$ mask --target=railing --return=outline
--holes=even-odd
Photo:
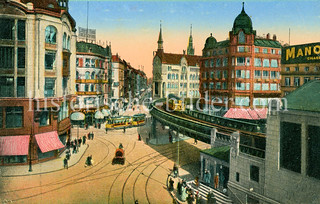
[[[250,146],[245,146],[247,145],[240,144],[240,152],[251,155],[251,156],[255,156],[261,158],[265,158],[265,151],[260,149],[255,148]]]

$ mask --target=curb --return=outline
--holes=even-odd
[[[1,175],[1,177],[18,177],[27,176],[40,175],[44,174],[51,173],[59,171],[64,170],[64,168],[59,168],[61,169],[58,169],[50,171],[43,172],[37,173],[26,174],[18,175]],[[89,144],[87,144],[87,146],[83,153],[77,161],[73,164],[68,167],[68,168],[72,167],[78,163],[79,163],[79,162],[83,157],[89,147]]]

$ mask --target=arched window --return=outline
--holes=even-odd
[[[79,92],[79,84],[76,84],[76,92]]]
[[[70,50],[70,36],[68,36],[67,43],[67,49]]]
[[[240,30],[238,37],[238,43],[245,43],[245,35],[242,30],[241,32]]]
[[[91,75],[91,79],[95,79],[95,72],[92,72]]]
[[[176,79],[178,80],[179,79],[179,75],[177,73],[176,75]]]
[[[65,32],[63,35],[63,49],[67,49],[67,35]]]
[[[171,79],[171,74],[168,74],[168,79]]]
[[[47,26],[45,30],[45,42],[48,43],[52,44],[56,44],[56,37],[57,29],[53,26],[49,25],[51,26]]]
[[[94,85],[92,83],[90,86],[90,91],[93,92],[94,92]]]
[[[89,88],[88,84],[85,84],[85,92],[88,92]]]
[[[86,72],[85,73],[85,79],[90,79],[90,72],[88,71]]]
[[[79,79],[79,72],[77,70],[76,75],[76,79]]]

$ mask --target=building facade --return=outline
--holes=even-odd
[[[206,98],[203,104],[210,104],[214,112],[218,110],[222,116],[227,110],[227,108],[256,108],[265,107],[268,103],[268,98],[275,98],[280,97],[280,69],[281,45],[276,39],[275,34],[271,39],[269,34],[265,37],[259,37],[253,29],[251,18],[246,13],[243,6],[241,13],[235,19],[232,30],[229,33],[229,37],[227,40],[218,42],[211,34],[206,40],[202,55],[200,70],[201,74],[200,79],[200,93],[202,98]]]
[[[109,46],[106,46],[106,48],[96,44],[83,42],[77,42],[77,48],[76,71],[76,83],[77,103],[78,104],[74,107],[86,114],[86,118],[85,122],[92,125],[94,121],[94,113],[105,105],[108,98],[105,98],[107,94],[108,88],[108,70],[110,67],[111,54],[111,50]]]
[[[1,131],[0,135],[1,143],[0,160],[1,164],[34,163],[56,157],[63,148],[70,134],[71,123],[69,117],[70,109],[75,98],[75,79],[76,45],[75,21],[68,12],[68,0],[62,1],[49,0],[43,1],[24,0],[20,1],[0,1],[0,23],[1,27],[0,36],[0,84],[0,127]]]
[[[158,42],[158,48],[154,55],[153,62],[153,97],[158,98],[167,97],[170,93],[180,97],[188,97],[199,98],[199,87],[200,65],[200,56],[193,55],[194,51],[192,38],[192,34],[190,33],[187,55],[184,50],[182,54],[165,53],[163,48],[162,29],[160,26],[160,30]]]
[[[293,91],[297,88],[311,80],[320,80],[320,59],[318,55],[320,54],[320,43],[309,43],[311,44],[306,44],[290,46],[285,47],[282,49],[281,70],[281,95],[282,97]]]
[[[113,100],[117,100],[124,97],[124,72],[126,64],[126,62],[120,58],[121,57],[117,54],[118,55],[112,55],[112,94],[112,98]]]

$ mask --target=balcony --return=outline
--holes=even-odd
[[[92,92],[88,91],[86,92],[76,92],[77,95],[100,95],[103,93],[99,91]]]
[[[93,83],[97,84],[104,83],[108,83],[108,80],[104,79],[78,79],[77,78],[76,83]]]

